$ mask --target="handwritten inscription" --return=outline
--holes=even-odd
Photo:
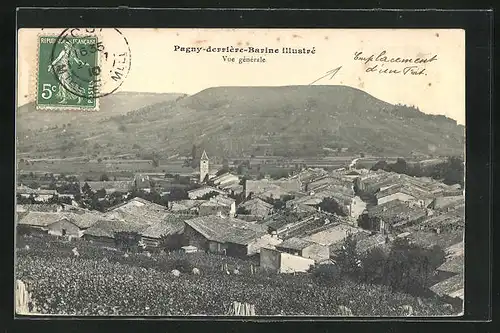
[[[437,55],[433,55],[428,57],[414,57],[414,58],[394,56],[389,55],[385,50],[377,54],[365,54],[361,51],[354,52],[354,60],[362,62],[366,65],[370,65],[365,68],[365,72],[369,73],[410,75],[414,75],[418,76],[423,75],[427,75],[427,69],[424,65],[434,62],[438,60]]]

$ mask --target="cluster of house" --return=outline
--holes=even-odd
[[[189,199],[169,202],[167,207],[137,198],[111,208],[103,213],[87,210],[71,205],[18,205],[18,225],[44,233],[83,238],[96,243],[113,246],[115,233],[122,231],[138,232],[145,247],[158,247],[162,239],[180,236],[183,250],[198,250],[259,260],[261,266],[282,273],[307,271],[311,266],[334,263],[334,255],[349,234],[356,239],[358,253],[364,253],[375,247],[388,248],[393,238],[406,237],[418,243],[418,239],[435,239],[431,245],[439,244],[448,230],[463,230],[465,201],[463,191],[457,186],[449,186],[431,179],[414,177],[383,171],[340,169],[330,172],[320,169],[307,169],[287,178],[276,180],[265,179],[241,181],[238,176],[230,173],[216,175],[209,173],[208,162],[200,164],[200,178],[202,186],[188,192]],[[457,265],[463,257],[456,248],[463,247],[463,236],[452,241],[446,248],[453,253],[439,270],[448,273],[435,286],[436,293],[460,297],[463,290],[463,264]],[[344,213],[336,214],[322,210],[320,204],[326,198],[334,200]],[[278,210],[272,205],[273,199],[287,198],[285,206]],[[106,191],[119,187],[115,184]],[[237,206],[236,196],[241,196]]]

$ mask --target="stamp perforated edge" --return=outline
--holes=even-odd
[[[39,73],[40,64],[39,66],[40,53],[40,42],[41,37],[53,37],[57,39],[59,36],[59,34],[54,34],[48,33],[44,34],[42,33],[37,34],[36,68],[35,73],[36,73],[35,88],[34,87],[35,95],[35,99],[34,101],[36,110],[47,111],[53,110],[56,111],[63,111],[94,112],[99,111],[100,102],[99,104],[100,97],[95,97],[95,106],[91,107],[80,107],[72,105],[38,105]],[[96,55],[96,61],[99,65],[99,55]]]

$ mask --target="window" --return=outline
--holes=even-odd
[[[62,229],[62,236],[65,236],[66,234],[66,229]]]

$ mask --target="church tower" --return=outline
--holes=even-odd
[[[200,162],[200,183],[202,183],[205,179],[207,176],[209,172],[209,159],[207,155],[205,150],[204,150],[201,157]]]

